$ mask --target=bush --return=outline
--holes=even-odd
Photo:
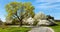
[[[23,21],[23,25],[28,25],[28,23],[24,22]]]
[[[36,26],[38,22],[39,21],[34,21],[34,24],[32,25]]]

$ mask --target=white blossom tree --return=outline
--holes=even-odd
[[[46,19],[46,15],[41,12],[40,12],[34,16],[34,19],[39,20],[37,19],[42,19],[40,20],[45,19]]]

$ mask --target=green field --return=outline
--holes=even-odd
[[[55,26],[49,26],[56,32],[60,32],[60,22],[55,22],[59,25]]]
[[[1,28],[0,27],[0,32],[26,32],[30,30],[30,28],[22,27],[12,27],[8,28],[3,28],[5,29]]]

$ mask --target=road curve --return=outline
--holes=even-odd
[[[52,28],[48,27],[34,27],[36,28],[31,28],[33,29],[27,32],[54,32],[54,30]]]

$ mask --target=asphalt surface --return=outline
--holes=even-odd
[[[36,28],[31,28],[33,29],[27,32],[54,32],[54,30],[52,28],[48,27],[34,27]]]

